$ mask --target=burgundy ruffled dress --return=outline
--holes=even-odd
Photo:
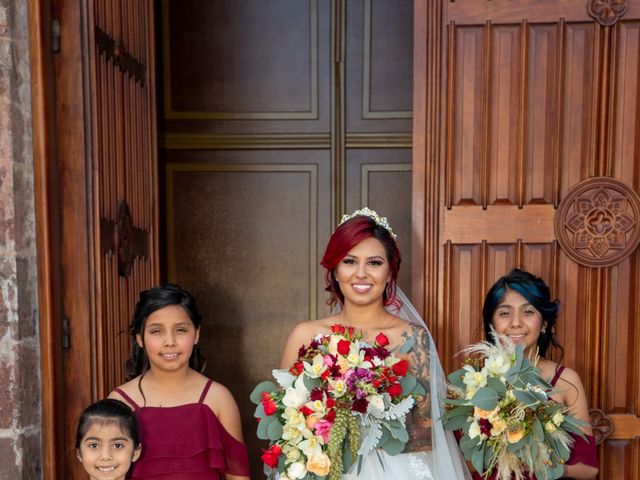
[[[134,464],[127,478],[134,480],[141,479],[164,480],[207,480],[224,479],[226,473],[241,476],[249,476],[249,463],[246,447],[227,432],[211,409],[203,402],[213,380],[208,380],[198,402],[174,407],[140,407],[125,393],[120,389],[115,390],[134,407],[134,412],[138,421],[142,446],[142,454]]]
[[[566,463],[568,465],[580,463],[591,466],[595,468],[599,468],[599,464],[597,456],[597,449],[594,436],[586,435],[586,440],[579,436],[574,434],[569,434],[574,440],[571,450],[570,457]],[[496,472],[493,473],[485,479],[479,473],[475,471],[471,473],[474,480],[496,480]],[[560,365],[550,383],[554,387],[566,366]],[[525,474],[525,480],[536,480],[535,475]],[[458,441],[460,437],[455,431]]]

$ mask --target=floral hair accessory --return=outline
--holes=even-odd
[[[338,226],[353,218],[357,216],[366,216],[372,218],[376,224],[386,229],[394,240],[396,239],[397,235],[395,234],[390,226],[386,217],[379,216],[377,212],[368,208],[367,206],[362,209],[357,210],[350,215],[347,214],[343,215],[341,220]]]

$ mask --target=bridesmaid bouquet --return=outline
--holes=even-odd
[[[407,361],[398,357],[388,349],[389,339],[381,332],[372,345],[362,342],[362,332],[336,324],[331,327],[332,334],[316,336],[308,347],[303,345],[299,350],[297,361],[287,370],[274,370],[273,374],[279,386],[269,381],[260,383],[252,392],[251,399],[257,406],[254,416],[259,420],[257,432],[258,438],[271,441],[262,456],[269,479],[278,474],[281,480],[328,478],[338,480],[357,459],[361,459],[375,448],[381,448],[392,455],[402,452],[409,438],[405,424],[405,417],[414,405],[414,396],[426,395],[426,391],[413,375],[409,374]],[[399,350],[399,354],[407,353],[415,343],[410,337]]]
[[[446,401],[448,407],[443,420],[446,429],[461,431],[460,446],[465,458],[486,478],[496,469],[496,480],[523,480],[528,472],[534,473],[537,479],[556,479],[562,477],[563,465],[569,458],[572,441],[569,432],[584,436],[579,427],[583,423],[566,414],[566,406],[549,399],[553,388],[541,378],[535,363],[524,357],[522,344],[515,346],[508,337],[495,334],[496,345],[486,342],[473,345],[462,351],[468,354],[467,363],[463,368],[449,375],[449,397]]]

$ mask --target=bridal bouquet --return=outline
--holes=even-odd
[[[569,433],[584,436],[579,427],[583,423],[567,415],[565,406],[550,399],[552,387],[541,378],[535,363],[524,357],[522,344],[515,346],[508,337],[495,334],[496,345],[486,342],[473,345],[462,352],[470,354],[466,365],[461,369],[449,375],[449,398],[445,401],[449,406],[443,418],[445,429],[461,431],[460,447],[466,459],[486,478],[495,470],[497,480],[524,480],[526,473],[534,473],[537,479],[556,479],[562,476],[564,464],[569,458],[572,439]]]
[[[361,459],[375,448],[381,448],[391,455],[402,452],[409,438],[405,424],[405,417],[414,404],[414,397],[426,395],[426,391],[413,375],[408,373],[408,363],[387,348],[389,341],[383,333],[379,334],[372,346],[362,341],[362,335],[353,329],[336,324],[331,327],[332,334],[316,336],[308,347],[303,345],[299,350],[297,361],[287,370],[274,370],[273,374],[279,386],[271,382],[262,382],[252,391],[251,400],[258,405],[254,414],[258,421],[257,437],[270,441],[270,446],[262,455],[266,474],[272,479],[277,472],[281,480],[328,478],[338,480],[357,459]],[[399,355],[409,352],[414,342],[410,337],[398,351]]]

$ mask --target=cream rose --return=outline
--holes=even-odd
[[[327,476],[329,473],[331,462],[329,458],[326,454],[322,453],[319,455],[314,455],[308,458],[306,467],[308,471],[315,474],[319,476]]]

